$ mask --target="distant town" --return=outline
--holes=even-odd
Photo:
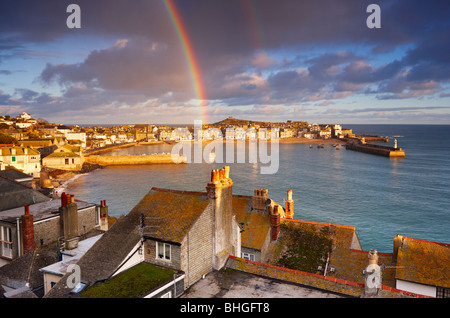
[[[280,139],[296,138],[315,140],[341,139],[354,136],[351,129],[346,129],[338,124],[320,125],[316,123],[310,124],[304,121],[290,121],[277,123],[242,120],[231,117],[216,123],[203,125],[200,132],[195,130],[194,126],[172,127],[165,125],[139,124],[133,125],[118,125],[110,127],[95,126],[87,127],[50,123],[41,118],[35,119],[29,114],[24,112],[17,117],[5,116],[0,116],[0,143],[2,150],[0,161],[2,171],[8,166],[14,167],[28,174],[38,178],[42,167],[69,170],[81,170],[84,162],[83,155],[93,150],[106,149],[115,145],[143,142],[151,143],[158,142],[171,142],[200,140],[213,140],[224,139],[229,140],[281,138]]]
[[[41,118],[36,119],[24,111],[21,115],[14,117],[8,115],[0,116],[0,170],[16,169],[35,178],[40,178],[41,172],[52,172],[56,170],[71,171],[83,171],[92,167],[85,160],[87,155],[102,151],[107,151],[116,147],[140,144],[175,143],[184,141],[241,140],[271,140],[275,139],[281,142],[291,142],[330,143],[339,144],[351,142],[350,149],[387,156],[404,156],[404,152],[381,146],[366,145],[365,142],[387,142],[387,138],[378,136],[356,135],[348,128],[344,128],[339,124],[325,124],[309,123],[305,121],[267,122],[245,120],[229,117],[221,121],[210,124],[203,124],[199,127],[193,126],[177,126],[146,124],[102,126],[98,125],[86,127],[77,125],[70,125],[51,123]]]

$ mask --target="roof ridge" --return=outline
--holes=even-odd
[[[156,187],[152,187],[151,190],[151,191],[166,192],[176,193],[185,194],[194,194],[203,195],[207,195],[207,193],[205,192],[195,191],[179,190],[160,188]]]
[[[405,236],[401,236],[402,238],[413,241],[428,243],[440,245],[446,247],[450,247],[450,244],[446,243],[437,242],[426,240],[419,239],[407,237]]]
[[[344,228],[350,229],[354,230],[355,228],[354,226],[350,226],[337,224],[321,222],[309,221],[304,220],[288,219],[282,219],[285,221],[295,222],[302,223],[307,223],[321,225],[328,226],[332,226]]]

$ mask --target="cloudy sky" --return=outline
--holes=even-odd
[[[352,0],[81,0],[15,0],[2,3],[0,14],[0,115],[15,115],[25,111],[35,118],[44,118],[51,122],[71,124],[181,123],[193,124],[194,119],[213,122],[232,116],[237,118],[273,121],[300,120],[321,123],[348,123],[399,124],[420,123],[450,124],[450,1]],[[81,28],[67,28],[67,5],[77,3],[81,9]],[[366,22],[370,14],[365,11],[370,3],[377,3],[381,10],[381,28],[368,28]],[[181,19],[173,23],[174,7]],[[186,44],[190,46],[192,55],[186,54]],[[191,69],[192,63],[198,63],[198,69]],[[198,87],[205,93],[200,97]]]

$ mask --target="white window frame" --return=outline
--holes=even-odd
[[[160,260],[169,261],[171,260],[171,245],[169,244],[157,241],[156,244],[156,258]],[[162,251],[160,254],[160,250],[162,249]]]
[[[1,247],[2,254],[1,254],[3,257],[12,258],[12,249],[13,245],[11,231],[11,227],[1,226],[0,229],[0,233]]]
[[[250,253],[241,252],[241,257],[244,259],[252,261],[255,261],[255,255]]]
[[[168,291],[168,292],[160,296],[162,297],[159,298],[172,298],[172,294],[171,291]]]

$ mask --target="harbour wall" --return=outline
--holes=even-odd
[[[377,155],[393,158],[398,158],[405,157],[405,152],[401,149],[403,148],[396,148],[378,145],[368,144],[359,144],[350,142],[346,144],[346,149],[351,150]]]
[[[88,156],[95,155],[107,152],[118,149],[130,147],[138,145],[140,143],[133,142],[131,143],[126,143],[120,144],[110,145],[100,148],[86,151],[84,154],[84,156]]]
[[[139,155],[117,156],[89,156],[85,157],[85,162],[104,166],[117,165],[136,165],[159,164],[169,164],[186,163],[187,161],[185,156],[174,155],[168,154],[158,154],[154,155]]]

